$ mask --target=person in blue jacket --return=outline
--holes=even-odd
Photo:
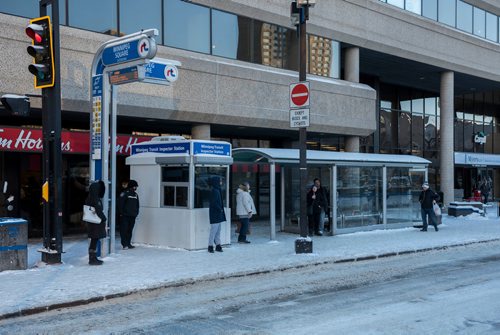
[[[215,245],[215,251],[222,252],[221,242],[220,237],[221,227],[221,223],[226,221],[226,217],[224,211],[223,196],[221,188],[222,183],[222,179],[217,176],[211,177],[211,184],[212,188],[210,197],[209,216],[210,224],[211,226],[208,244],[208,252],[213,253],[214,251],[214,243]]]

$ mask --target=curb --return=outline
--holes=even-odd
[[[139,293],[149,292],[169,288],[181,287],[206,282],[212,281],[216,279],[221,280],[232,278],[244,277],[302,268],[311,267],[328,264],[338,264],[372,260],[417,253],[421,253],[436,250],[443,250],[471,245],[485,243],[500,242],[500,237],[488,240],[474,241],[434,247],[385,253],[377,255],[367,255],[353,258],[333,259],[304,264],[292,265],[268,269],[238,272],[227,274],[221,274],[209,275],[194,279],[181,280],[158,285],[147,288],[139,289],[93,297],[86,299],[82,299],[66,302],[58,303],[37,307],[22,309],[18,311],[0,315],[0,321],[13,318],[38,314],[63,308],[67,308],[87,305],[92,303],[115,299]]]

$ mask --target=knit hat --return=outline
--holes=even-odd
[[[133,180],[130,180],[128,183],[127,188],[138,187],[138,185],[137,181]]]
[[[422,185],[422,188],[429,188],[429,186],[428,182],[424,182]]]

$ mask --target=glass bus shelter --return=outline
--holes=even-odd
[[[312,185],[314,178],[319,178],[323,187],[328,191],[329,205],[326,225],[331,235],[363,230],[383,229],[410,226],[417,222],[421,222],[420,213],[420,205],[418,201],[422,183],[427,179],[427,168],[431,161],[415,156],[322,151],[307,150],[308,184],[306,189],[300,191],[299,157],[299,149],[245,148],[238,148],[232,150],[233,164],[256,164],[269,166],[270,216],[271,239],[276,239],[276,220],[278,211],[281,231],[299,232],[300,192],[306,193]],[[276,189],[276,170],[279,170],[280,190]],[[276,199],[277,192],[281,197]]]

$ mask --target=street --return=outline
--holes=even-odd
[[[233,334],[496,334],[500,333],[500,242],[495,242],[351,263],[328,264],[265,274],[205,282],[175,288],[163,289],[79,307],[19,318],[8,319],[0,323],[0,334]],[[78,286],[78,278],[73,282]]]

